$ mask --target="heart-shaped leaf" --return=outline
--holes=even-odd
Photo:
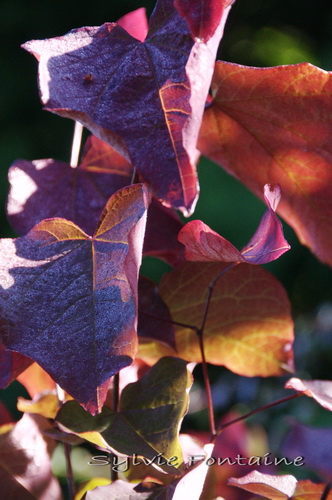
[[[290,249],[290,245],[285,241],[281,224],[275,213],[277,207],[281,196],[279,186],[272,187],[269,185],[264,186],[264,197],[267,204],[268,208],[263,217],[257,230],[249,242],[240,252],[227,240],[211,229],[201,221],[191,221],[184,226],[181,230],[178,237],[179,241],[185,245],[185,259],[191,261],[234,262],[246,262],[254,264],[264,264],[274,260]]]
[[[94,136],[90,136],[85,144],[83,158],[78,168],[73,168],[67,163],[49,159],[31,161],[21,160],[16,160],[10,168],[8,174],[10,185],[7,207],[8,218],[12,226],[19,235],[24,235],[43,219],[57,217],[68,219],[75,223],[88,234],[93,234],[103,208],[108,200],[117,190],[130,184],[133,173],[133,166],[106,143]],[[174,210],[166,207],[154,199],[150,205],[143,250],[143,254],[162,258],[173,266],[183,260],[183,246],[177,241],[177,235],[183,224]]]
[[[149,32],[143,43],[132,36],[124,29],[115,23],[107,23],[100,27],[87,27],[74,30],[64,36],[46,40],[35,40],[25,43],[24,48],[35,55],[39,61],[39,83],[42,101],[48,110],[79,121],[99,137],[105,140],[133,163],[145,181],[151,184],[158,198],[163,200],[167,206],[173,206],[188,214],[193,210],[198,194],[195,163],[198,157],[196,142],[212,75],[215,56],[222,33],[221,24],[206,44],[193,41],[187,23],[178,13],[173,4],[173,0],[159,0],[150,19]]]
[[[152,461],[151,464],[157,465],[171,474],[179,474],[183,461],[181,449],[178,439],[180,424],[187,410],[188,402],[188,390],[192,382],[192,375],[187,369],[187,362],[178,358],[163,358],[155,365],[137,382],[127,385],[122,392],[120,402],[120,411],[115,412],[105,407],[100,415],[92,416],[74,401],[67,402],[58,413],[57,420],[63,428],[107,450],[114,450],[120,454],[131,456],[140,455]]]
[[[41,222],[25,236],[14,240],[6,239],[1,241],[1,252],[0,327],[1,337],[6,347],[28,356],[38,362],[62,388],[94,412],[99,410],[108,388],[103,386],[111,376],[132,362],[137,348],[137,283],[149,196],[147,189],[139,183],[120,190],[110,198],[94,237],[90,237],[72,222],[61,219],[49,219]]]
[[[212,364],[223,365],[238,374],[248,376],[266,376],[277,375],[292,370],[292,360],[293,324],[290,311],[290,304],[285,291],[280,283],[269,273],[262,268],[244,263],[228,271],[216,283],[212,297],[203,337],[206,360]],[[165,274],[160,283],[159,292],[169,309],[174,321],[200,327],[206,304],[208,288],[213,279],[226,269],[227,264],[189,262],[179,266],[173,272]],[[176,345],[178,355],[190,361],[201,362],[201,357],[198,340],[194,331],[184,326],[176,326]]]
[[[332,210],[332,139],[332,73],[324,71],[307,63],[269,68],[253,68],[219,61],[216,65],[212,86],[214,97],[213,103],[205,113],[198,146],[201,152],[218,163],[230,173],[235,176],[261,198],[262,188],[266,183],[280,183],[283,194],[279,210],[280,215],[293,227],[301,242],[309,247],[322,261],[332,265],[332,228],[330,221]]]

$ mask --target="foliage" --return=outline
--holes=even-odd
[[[51,470],[50,458],[57,441],[63,441],[66,459],[69,498],[164,499],[213,500],[221,495],[230,500],[259,497],[317,500],[330,498],[331,459],[324,464],[308,459],[308,476],[299,480],[279,465],[303,465],[301,453],[313,454],[315,438],[330,437],[329,429],[321,431],[296,422],[284,445],[285,459],[274,459],[263,445],[259,455],[242,442],[253,440],[254,432],[241,421],[259,412],[305,395],[331,412],[332,381],[302,379],[301,373],[287,381],[285,387],[296,392],[244,414],[218,420],[207,362],[242,377],[288,376],[294,373],[294,327],[290,302],[282,284],[260,265],[274,261],[290,250],[277,212],[291,225],[299,239],[321,261],[331,266],[332,74],[307,63],[269,68],[258,68],[214,60],[233,1],[227,0],[158,0],[148,23],[143,7],[113,23],[75,29],[63,36],[26,42],[23,47],[38,59],[40,98],[46,110],[76,121],[70,164],[56,159],[16,160],[9,169],[8,219],[19,236],[0,240],[0,384],[3,389],[17,378],[27,389],[32,400],[18,400],[18,408],[26,414],[15,424],[9,424],[5,408],[2,414],[0,466],[1,481],[8,498],[61,499],[60,487]],[[202,153],[237,178],[266,203],[267,209],[253,235],[241,251],[201,220],[183,221],[193,213],[200,193],[196,165]],[[111,484],[97,477],[76,491],[70,456],[71,446],[95,446],[91,465],[111,466]],[[183,423],[198,377],[195,365],[201,365],[210,433],[195,432]],[[143,255],[166,261],[171,270],[163,275],[158,286],[139,273]],[[237,448],[234,437],[226,458],[222,446],[228,447],[227,431],[230,427],[244,439]],[[91,132],[79,161],[82,126]],[[326,457],[326,445],[321,444],[321,456]]]

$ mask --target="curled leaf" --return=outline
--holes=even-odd
[[[181,230],[178,237],[179,241],[185,245],[185,259],[191,261],[226,262],[246,262],[254,264],[264,264],[273,261],[290,249],[290,246],[284,237],[281,223],[275,214],[281,195],[280,185],[272,186],[267,183],[264,187],[264,196],[268,209],[263,216],[258,228],[249,242],[240,252],[227,240],[218,234],[201,221],[191,221],[184,226]]]
[[[289,389],[293,389],[297,391],[302,392],[306,395],[313,398],[322,406],[327,410],[332,411],[332,382],[324,380],[302,380],[294,377],[287,381],[285,388]]]

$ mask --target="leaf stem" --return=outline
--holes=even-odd
[[[72,168],[76,168],[78,166],[80,149],[81,149],[81,145],[83,129],[83,125],[77,121],[75,121],[75,125],[73,137],[71,154],[70,165]]]
[[[330,483],[327,483],[325,487],[321,497],[320,500],[327,500],[328,498],[329,493],[332,487],[332,483],[328,482]]]
[[[68,499],[70,500],[74,500],[75,492],[75,484],[72,467],[71,460],[71,445],[68,443],[64,443],[64,451],[66,462],[67,483],[68,489]]]
[[[302,396],[304,393],[296,393],[285,397],[279,400],[267,404],[253,410],[243,415],[223,424],[217,427],[217,431],[213,438],[213,442],[221,433],[223,431],[228,427],[232,425],[248,418],[253,415],[270,408],[291,400]]]
[[[199,329],[197,332],[202,361],[203,376],[206,394],[208,410],[209,422],[210,431],[212,436],[216,436],[216,431],[214,411],[213,404],[211,386],[208,372],[208,368],[205,356],[203,336],[203,332]]]
[[[119,400],[120,398],[119,393],[120,375],[120,371],[113,376],[112,404],[112,410],[116,413],[119,409]],[[114,453],[110,453],[110,478],[112,482],[116,481],[118,478],[118,473],[115,469],[117,468],[112,466],[115,464],[116,455]]]

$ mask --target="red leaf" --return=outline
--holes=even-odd
[[[230,270],[215,284],[204,332],[204,348],[207,362],[218,365],[223,365],[237,374],[247,376],[267,376],[278,375],[293,369],[293,355],[292,351],[293,333],[293,324],[290,311],[290,304],[282,285],[269,273],[260,267],[243,263]],[[200,327],[205,309],[208,286],[214,278],[224,271],[227,265],[222,263],[209,263],[187,262],[175,268],[173,272],[165,274],[160,282],[159,293],[169,309],[174,321],[181,323]],[[176,326],[176,345],[178,356],[190,361],[201,362],[201,354],[196,333],[190,328],[183,326]]]
[[[1,336],[6,347],[28,356],[37,361],[62,388],[94,412],[100,410],[107,388],[107,379],[132,362],[137,346],[136,324],[137,320],[137,283],[149,196],[145,187],[141,185],[132,185],[114,194],[106,205],[104,213],[94,237],[87,236],[77,225],[63,219],[49,219],[40,223],[25,236],[14,240],[6,239],[1,241],[2,254],[0,303],[1,313]]]
[[[76,168],[72,168],[69,164],[51,159],[30,161],[22,160],[15,161],[9,170],[9,181],[11,186],[8,199],[7,210],[9,221],[18,234],[24,235],[43,219],[57,217],[65,218],[77,224],[88,234],[93,234],[102,210],[110,196],[119,189],[130,184],[133,172],[133,166],[106,143],[94,136],[90,136],[85,145],[83,158],[81,164]],[[153,200],[149,210],[143,253],[161,258],[173,266],[183,260],[183,246],[177,241],[177,235],[183,224],[174,210],[161,205],[157,200]]]
[[[189,24],[193,38],[197,37],[201,40],[206,42],[214,34],[221,22],[224,27],[231,5],[236,0],[221,0],[217,1],[213,0],[174,0],[174,4],[180,14]]]
[[[34,362],[31,359],[16,352],[10,351],[5,349],[4,345],[0,342],[0,388],[4,388],[6,387],[17,378],[17,376],[25,370],[29,366]]]
[[[292,378],[285,384],[285,388],[292,389],[300,392],[304,392],[305,395],[312,397],[322,406],[328,410],[332,412],[332,381],[320,380],[301,380],[297,378]]]
[[[261,196],[262,186],[267,183],[280,183],[283,193],[279,213],[293,227],[302,243],[306,245],[323,261],[332,265],[331,241],[332,235],[330,220],[332,212],[332,143],[330,139],[332,128],[332,73],[324,71],[307,63],[269,68],[254,68],[218,61],[212,85],[215,99],[205,114],[199,142],[201,152],[221,165],[230,173],[235,176],[257,195]]]
[[[291,248],[285,239],[280,221],[275,214],[280,198],[280,186],[275,186],[265,185],[264,190],[264,196],[268,209],[262,219],[258,228],[248,244],[239,252],[231,243],[212,230],[201,221],[191,221],[185,225],[179,234],[178,240],[185,245],[186,249],[185,254],[186,260],[195,261],[226,262],[246,262],[254,264],[264,264],[274,260]]]
[[[142,42],[144,42],[148,32],[148,21],[146,15],[146,8],[138,8],[137,10],[130,12],[122,17],[116,23],[123,28],[133,37]]]
[[[187,24],[179,15],[173,5],[173,0],[159,0],[150,20],[149,34],[143,43],[136,39],[115,23],[107,23],[100,27],[87,27],[74,30],[64,36],[46,40],[27,42],[23,47],[35,55],[40,63],[39,77],[42,101],[46,108],[61,115],[80,121],[96,135],[105,140],[133,162],[144,180],[152,185],[157,197],[163,200],[167,207],[171,205],[189,214],[193,209],[197,198],[197,177],[195,165],[198,155],[196,143],[213,70],[214,58],[221,35],[221,26],[207,44],[193,42]]]
[[[263,474],[257,471],[254,471],[241,478],[230,478],[229,483],[230,485],[239,487],[256,494],[264,496],[271,500],[286,500],[292,497],[296,487],[297,481],[295,477],[290,475],[284,475],[280,476],[274,475]]]

